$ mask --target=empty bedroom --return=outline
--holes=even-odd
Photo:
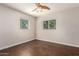
[[[79,56],[79,3],[0,3],[0,56]]]

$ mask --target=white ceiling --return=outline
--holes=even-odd
[[[46,10],[42,12],[36,13],[38,12],[32,12],[32,11],[35,7],[34,3],[4,3],[6,4],[3,4],[7,6],[18,10],[32,15],[35,16],[39,17],[40,16],[41,16],[55,12],[63,11],[64,10],[75,7],[79,7],[79,4],[77,3],[45,3],[45,5],[49,6],[51,10],[46,11]]]

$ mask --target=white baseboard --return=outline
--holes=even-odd
[[[63,44],[69,46],[78,47],[79,49],[79,45],[72,44],[60,42],[47,40],[43,39],[34,38],[34,39],[29,39],[29,40],[16,43],[6,46],[0,48],[0,50],[1,50],[14,46],[27,42],[35,39],[41,40],[51,42],[58,43],[59,44]]]
[[[30,39],[28,40],[16,43],[6,46],[0,48],[0,50],[6,49],[17,45],[30,41],[35,39]]]
[[[37,39],[40,40],[47,41],[53,43],[51,42],[61,44],[69,46],[75,47],[79,48],[79,45],[72,44],[61,42],[53,41],[42,39]]]

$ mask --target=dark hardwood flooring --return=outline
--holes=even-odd
[[[79,48],[68,46],[60,44],[47,42],[45,41],[37,40],[33,40],[28,42],[27,42],[13,47],[5,49],[0,51],[0,56],[79,56]]]

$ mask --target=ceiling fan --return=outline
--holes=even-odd
[[[45,10],[50,10],[50,8],[46,5],[39,3],[35,3],[36,8],[31,11],[43,12],[41,11]]]

